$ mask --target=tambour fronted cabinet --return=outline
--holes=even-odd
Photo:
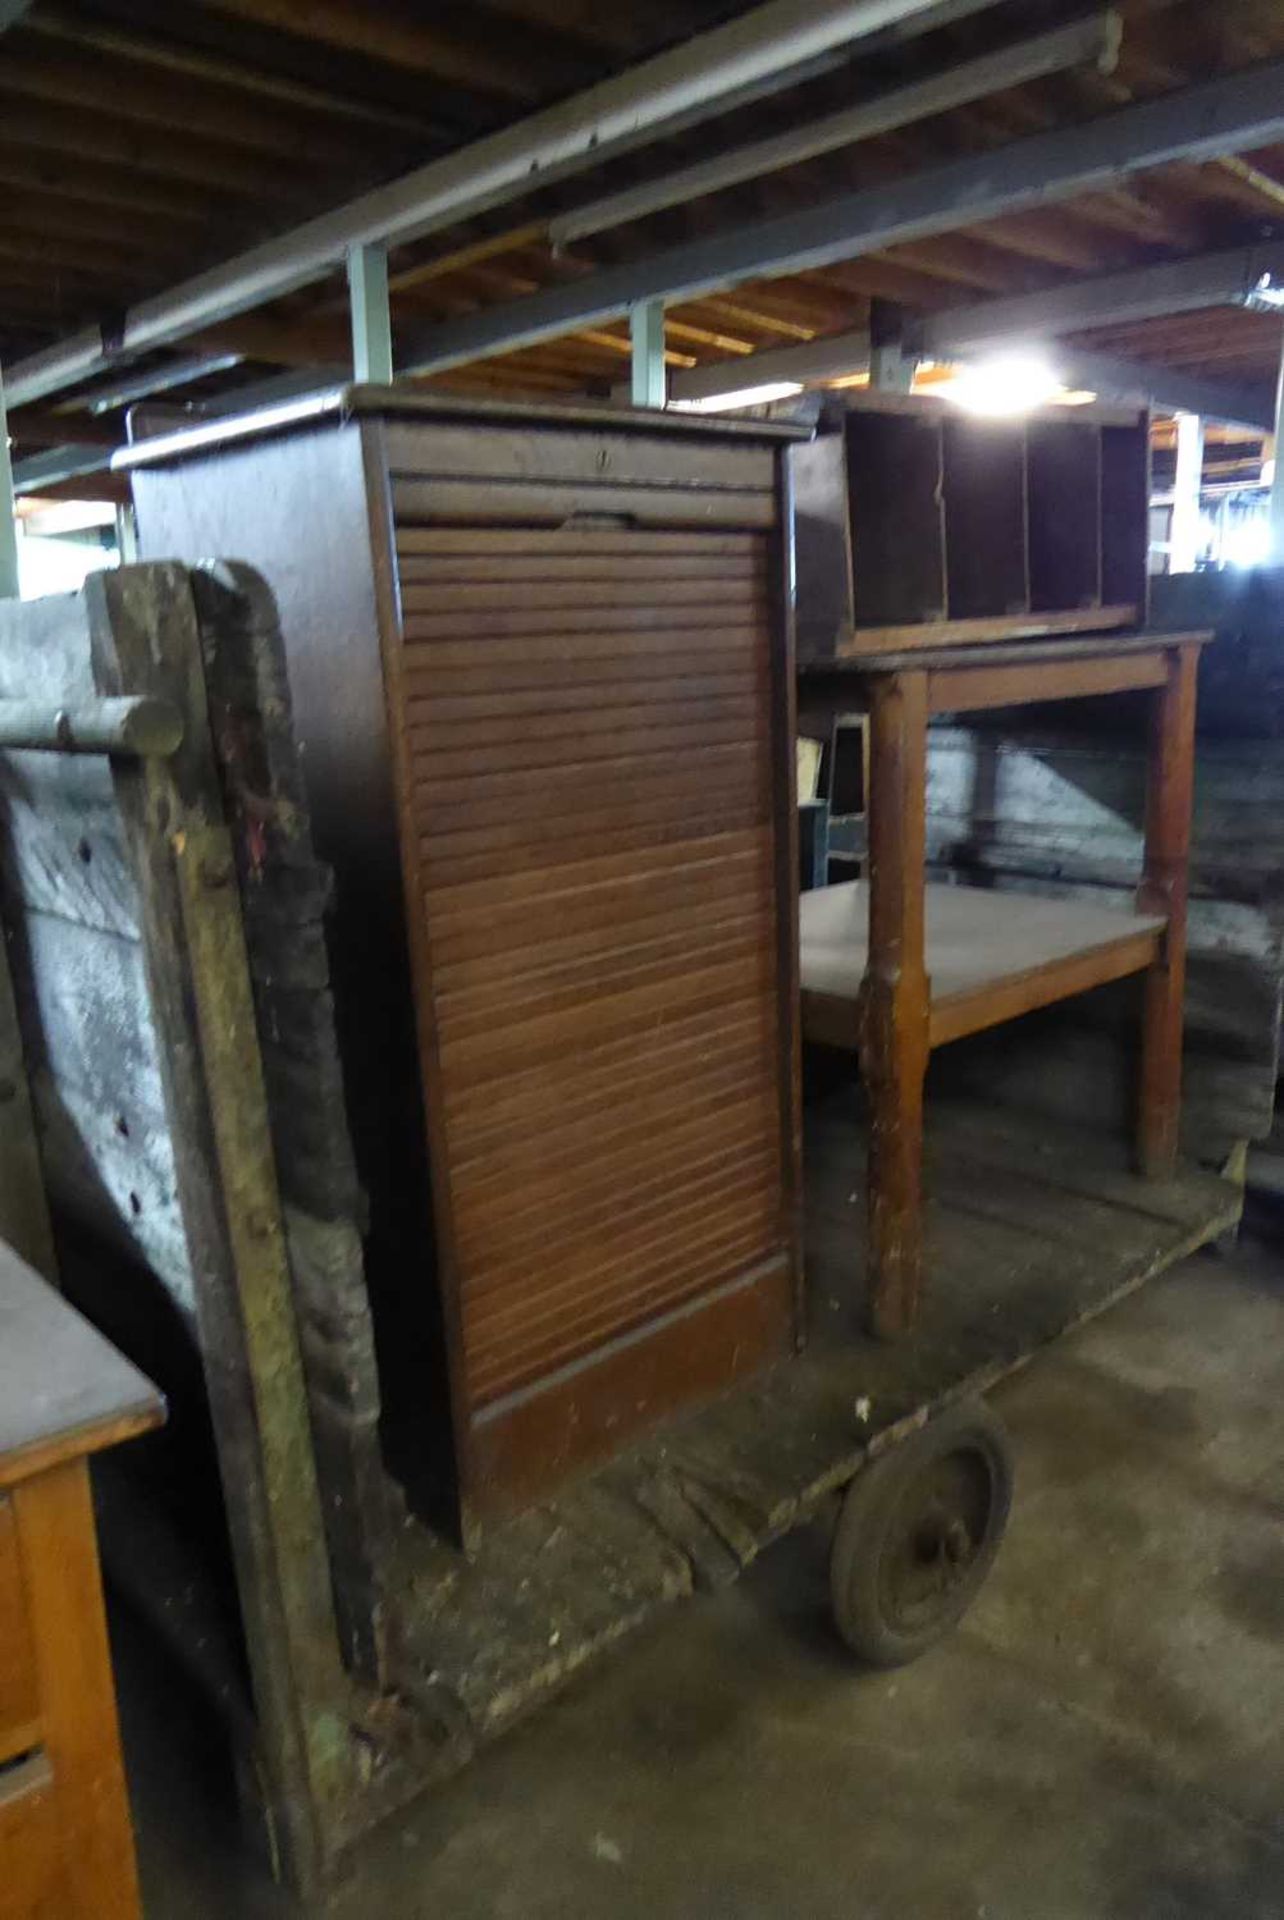
[[[466,1539],[489,1516],[525,1503],[578,1463],[607,1455],[662,1413],[710,1395],[793,1349],[797,1333],[796,905],[791,674],[786,637],[782,429],[608,410],[485,405],[368,388],[136,448],[133,477],[142,548],[148,557],[236,556],[263,571],[279,601],[316,844],[336,874],[331,962],[350,1113],[371,1212],[368,1257],[391,1456],[412,1486],[432,1477]]]

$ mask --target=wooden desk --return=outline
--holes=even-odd
[[[164,1403],[149,1382],[4,1245],[0,1242],[0,1920],[131,1920],[140,1910],[88,1479],[87,1455],[160,1424]]]
[[[1151,1177],[1172,1173],[1178,1145],[1189,825],[1192,793],[1196,673],[1199,648],[1211,635],[1102,635],[1086,639],[906,648],[897,652],[851,657],[800,675],[799,711],[809,717],[861,709],[870,715],[869,882],[865,887],[821,890],[803,898],[800,920],[802,1019],[806,1038],[858,1048],[871,1104],[869,1171],[871,1324],[884,1337],[906,1332],[915,1322],[923,1276],[922,1191],[923,1085],[930,1048],[1133,971],[1146,975],[1137,1132],[1138,1164]],[[1134,916],[990,891],[979,897],[926,886],[927,726],[931,716],[1137,690],[1151,694],[1152,712],[1143,875]]]

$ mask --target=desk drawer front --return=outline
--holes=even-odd
[[[24,1593],[17,1530],[11,1499],[0,1494],[0,1767],[35,1745],[38,1734],[38,1695],[26,1599]]]

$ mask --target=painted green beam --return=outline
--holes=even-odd
[[[1284,60],[1274,60],[1137,102],[1090,120],[1065,125],[919,171],[600,268],[582,277],[433,325],[402,345],[402,362],[407,373],[432,373],[604,324],[648,300],[691,301],[748,281],[806,272],[1097,190],[1135,172],[1183,161],[1197,162],[1269,145],[1284,138]]]
[[[0,598],[19,598],[17,531],[14,504],[13,474],[10,455],[2,371],[0,371]]]
[[[387,253],[386,248],[375,243],[351,247],[346,255],[352,337],[354,377],[358,382],[389,383],[393,380],[393,367]]]
[[[664,303],[658,299],[634,306],[630,313],[631,359],[631,398],[633,406],[663,409],[667,400],[665,352]]]

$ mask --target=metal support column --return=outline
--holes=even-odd
[[[10,456],[2,370],[0,373],[0,598],[19,598],[17,535],[12,468]]]
[[[1192,414],[1179,414],[1177,418],[1177,444],[1170,542],[1169,570],[1174,573],[1194,571],[1199,545],[1200,505],[1203,459],[1204,425],[1202,418]]]
[[[1275,447],[1274,470],[1269,502],[1270,544],[1270,560],[1273,565],[1284,566],[1284,342],[1282,342],[1280,366],[1276,394],[1274,443]]]
[[[664,347],[664,303],[660,300],[650,300],[635,305],[630,309],[631,357],[631,400],[635,407],[665,408],[667,398]]]
[[[348,250],[347,261],[354,376],[357,381],[385,384],[393,380],[393,368],[387,258],[386,248],[377,245],[359,245]]]

